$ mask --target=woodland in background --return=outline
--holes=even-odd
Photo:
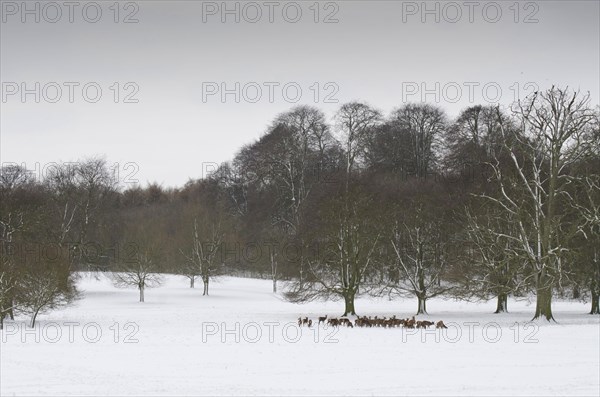
[[[356,314],[355,297],[365,295],[415,298],[415,313],[426,313],[428,298],[443,296],[473,301],[496,299],[498,313],[507,311],[507,297],[536,296],[535,318],[552,319],[552,299],[557,296],[591,302],[590,314],[600,314],[600,110],[591,106],[587,94],[553,87],[505,108],[497,106],[474,106],[464,109],[456,119],[449,119],[441,107],[422,103],[405,104],[386,115],[361,101],[343,104],[330,122],[318,108],[300,105],[276,117],[260,140],[243,146],[236,156],[203,179],[191,180],[182,188],[166,189],[156,184],[123,187],[104,158],[92,158],[50,167],[41,179],[19,165],[3,165],[0,180],[0,320],[20,312],[31,314],[33,327],[36,314],[70,303],[79,296],[74,284],[79,271],[96,270],[109,272],[116,286],[138,287],[143,302],[146,289],[159,286],[164,272],[186,276],[193,288],[201,280],[205,296],[214,277],[229,275],[269,278],[292,303],[316,299],[338,299],[344,302],[344,315]]]

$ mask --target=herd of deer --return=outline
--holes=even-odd
[[[318,326],[322,323],[334,327],[344,326],[349,328],[360,327],[377,327],[390,328],[399,327],[411,329],[418,328],[426,329],[434,325],[435,327],[445,329],[447,327],[442,320],[435,323],[431,321],[423,320],[416,320],[414,316],[410,319],[398,319],[395,315],[389,318],[384,317],[380,318],[378,316],[372,317],[357,317],[353,324],[348,318],[329,318],[327,315],[322,317],[318,317]],[[313,320],[307,317],[303,318],[299,317],[298,320],[298,325],[303,326],[312,327],[313,323]]]

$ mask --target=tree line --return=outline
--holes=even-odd
[[[297,106],[276,117],[260,139],[242,147],[232,160],[224,163],[208,176],[187,182],[183,187],[166,189],[158,185],[120,187],[105,159],[95,158],[55,165],[40,179],[20,165],[3,165],[0,180],[1,212],[0,319],[22,312],[31,313],[33,326],[37,313],[70,303],[79,296],[74,284],[81,270],[109,271],[116,286],[136,286],[143,302],[145,289],[161,284],[161,272],[187,276],[191,288],[201,279],[205,296],[212,279],[221,275],[247,275],[272,279],[274,293],[280,281],[285,280],[283,295],[293,303],[317,299],[341,299],[344,303],[344,315],[356,314],[355,299],[359,296],[415,297],[417,313],[426,313],[429,298],[443,296],[473,301],[496,299],[497,313],[507,311],[508,297],[536,296],[535,318],[553,319],[552,298],[558,296],[591,301],[591,313],[600,314],[600,110],[590,104],[589,94],[553,86],[508,106],[470,106],[452,119],[436,104],[406,103],[387,115],[359,100],[341,105],[331,121],[315,106]]]

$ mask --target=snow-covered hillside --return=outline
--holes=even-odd
[[[528,323],[534,308],[526,302],[509,301],[509,314],[493,315],[494,303],[478,304],[439,300],[428,302],[429,316],[420,316],[434,321],[442,320],[449,326],[448,330],[416,330],[369,328],[297,328],[297,317],[338,316],[344,308],[341,302],[314,302],[303,305],[290,304],[271,292],[270,281],[225,277],[212,285],[210,297],[202,297],[202,290],[188,288],[186,279],[170,275],[164,287],[146,291],[146,303],[139,303],[137,290],[115,289],[107,279],[85,276],[78,283],[84,297],[73,307],[41,316],[35,330],[26,328],[27,318],[22,316],[15,322],[7,321],[1,335],[0,395],[318,395],[598,395],[600,391],[600,318],[586,314],[588,307],[580,303],[555,302],[555,315],[559,324]],[[411,317],[417,307],[414,300],[359,300],[356,305],[359,315]]]

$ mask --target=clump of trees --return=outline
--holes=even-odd
[[[75,245],[68,246],[61,233],[52,234],[51,231],[70,228],[65,224],[73,222],[74,216],[68,216],[66,209],[61,218],[56,217],[55,206],[58,193],[51,189],[49,182],[36,180],[25,168],[17,165],[5,165],[0,172],[0,199],[2,203],[0,210],[0,328],[7,317],[13,319],[16,314],[23,313],[31,316],[30,326],[35,325],[38,314],[68,305],[78,298],[72,266],[78,252]],[[77,180],[77,171],[71,171],[73,181]]]
[[[52,265],[48,268],[44,269],[35,268],[27,270],[20,278],[16,286],[15,297],[16,309],[30,315],[31,317],[30,326],[34,328],[38,314],[54,310],[69,305],[79,297],[79,293],[76,289],[72,274],[59,274],[65,270]]]
[[[241,148],[234,158],[203,179],[191,180],[181,188],[165,189],[158,185],[120,187],[105,159],[91,158],[74,164],[59,164],[37,181],[22,166],[3,166],[0,181],[0,234],[3,258],[0,276],[0,318],[4,318],[23,309],[32,313],[73,302],[73,271],[91,269],[112,271],[116,285],[138,287],[142,302],[146,288],[160,285],[160,272],[187,276],[193,289],[198,278],[203,282],[203,295],[208,295],[212,278],[227,274],[242,274],[272,279],[274,293],[280,280],[286,281],[285,297],[294,303],[316,299],[338,299],[344,302],[344,315],[356,314],[355,298],[362,295],[414,297],[416,313],[427,313],[427,299],[440,295],[469,300],[496,300],[496,313],[507,312],[509,297],[536,295],[535,318],[553,319],[552,296],[568,294],[591,303],[591,313],[599,314],[600,278],[600,109],[592,108],[587,94],[552,86],[505,108],[498,106],[470,106],[452,120],[437,106],[421,103],[404,104],[387,115],[363,101],[342,104],[330,123],[320,109],[300,105],[277,116],[260,139]],[[14,253],[15,245],[36,242],[55,245],[65,252],[65,259],[51,265],[41,260],[24,260]],[[31,302],[42,295],[23,290],[50,289],[56,292],[56,300],[39,308]],[[30,275],[39,273],[40,282],[31,282]]]

